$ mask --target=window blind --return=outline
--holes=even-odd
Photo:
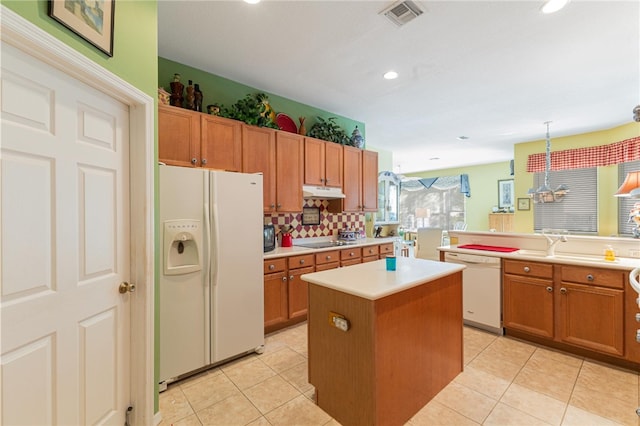
[[[553,171],[549,173],[550,188],[554,189],[561,184],[567,185],[570,191],[560,202],[534,204],[534,232],[541,232],[544,228],[559,229],[564,229],[574,233],[587,234],[597,233],[597,167],[589,168]],[[534,188],[540,187],[544,182],[544,171],[534,174]]]
[[[629,213],[634,204],[640,202],[640,199],[638,199],[627,197],[618,197],[618,231],[619,235],[632,236],[632,228],[634,227],[634,223],[629,221]],[[620,163],[618,167],[618,185],[621,186],[628,172],[640,170],[640,160],[632,161],[633,162]]]

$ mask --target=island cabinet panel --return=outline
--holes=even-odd
[[[462,322],[462,273],[457,272],[376,300],[367,299],[315,284],[309,284],[309,382],[317,389],[315,394],[317,405],[343,425],[403,425],[443,388],[461,372],[463,367]],[[330,320],[332,312],[342,315],[349,321],[350,328],[345,332],[332,325]]]
[[[638,308],[638,302],[639,296],[631,286],[627,275],[625,278],[625,329],[624,334],[625,354],[625,358],[640,365],[640,345],[637,341],[637,334],[640,329],[640,321],[636,318],[636,313],[640,312]]]
[[[180,108],[168,106],[159,105],[158,110],[158,156],[160,161],[170,165],[188,167],[195,167],[200,166],[200,114],[196,112]]]
[[[243,162],[242,171],[245,173],[263,173],[263,209],[265,213],[276,212],[276,131],[272,129],[253,126],[243,125],[242,130],[242,156]]]
[[[200,114],[201,118],[201,165],[204,167],[234,172],[242,172],[242,123],[236,120],[210,115]]]

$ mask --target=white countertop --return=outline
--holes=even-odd
[[[294,241],[294,247],[278,247],[274,250],[264,253],[263,259],[270,259],[279,257],[306,254],[317,253],[325,251],[337,250],[381,244],[392,243],[398,239],[398,237],[384,237],[380,238],[365,238],[356,240],[354,244],[317,249],[296,246]],[[311,238],[305,239],[309,242],[330,241],[330,238]]]
[[[464,269],[464,265],[404,257],[396,257],[396,271],[386,271],[386,259],[345,267],[302,275],[301,279],[305,281],[371,300],[375,300],[457,272]]]
[[[444,246],[436,248],[440,251],[456,253],[464,253],[482,256],[495,257],[516,260],[522,260],[582,266],[589,266],[612,269],[628,270],[629,271],[640,266],[640,259],[636,258],[618,257],[613,261],[605,261],[603,256],[586,254],[558,253],[552,256],[546,256],[544,251],[532,250],[520,250],[512,252],[502,252],[483,250],[465,249],[454,246]]]

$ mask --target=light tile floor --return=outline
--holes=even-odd
[[[464,371],[411,419],[406,425],[577,425],[623,425],[640,426],[640,420],[635,411],[640,404],[640,380],[638,372],[628,371],[505,337],[500,337],[469,327],[464,328]],[[263,355],[253,354],[170,385],[160,396],[161,425],[283,425],[290,426],[339,424],[312,402],[314,388],[307,382],[307,329],[304,323],[267,336]]]

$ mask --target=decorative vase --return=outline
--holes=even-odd
[[[180,74],[174,74],[174,81],[170,83],[171,91],[170,101],[172,106],[182,107],[183,99],[183,95],[184,85],[180,81]]]
[[[364,139],[360,132],[358,128],[358,126],[357,125],[352,133],[351,140],[352,146],[362,149],[364,146]]]
[[[303,136],[306,135],[306,128],[304,124],[306,117],[299,117],[299,119],[300,125],[298,130],[298,134],[303,135]]]
[[[195,84],[194,91],[195,100],[194,101],[194,110],[201,112],[202,112],[203,93],[202,93],[200,89],[199,84]]]
[[[190,110],[194,110],[195,108],[195,89],[193,85],[192,80],[189,80],[186,89],[185,108]]]

